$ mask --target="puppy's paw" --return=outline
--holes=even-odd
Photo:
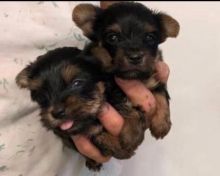
[[[114,152],[114,155],[113,155],[115,158],[123,160],[124,159],[128,159],[131,158],[134,154],[135,156],[135,152],[133,151],[127,151],[123,149],[119,150],[121,151]]]
[[[96,162],[96,161],[90,159],[86,161],[86,167],[90,170],[97,172],[100,171],[100,170],[102,166],[102,164]]]
[[[103,135],[98,135],[93,139],[93,143],[98,147],[102,154],[102,155],[107,156],[111,156],[113,153],[111,149],[111,147],[107,138],[108,138],[107,136],[102,134]]]
[[[166,114],[166,116],[162,118],[160,118],[154,117],[151,122],[150,127],[151,134],[157,139],[161,138],[161,139],[165,137],[168,133],[170,131],[171,125],[171,121],[169,119],[169,114]]]
[[[113,136],[107,133],[102,133],[102,134],[95,137],[95,139],[93,139],[93,142],[99,149],[104,156],[112,156],[118,159],[127,159],[134,155],[134,152],[132,151],[128,151],[121,147],[118,137]]]
[[[161,93],[159,94],[154,94],[157,103],[156,110],[152,117],[151,116],[150,125],[150,130],[152,135],[157,139],[161,138],[161,139],[165,137],[163,136],[166,136],[170,130],[171,126],[170,116],[170,112],[168,100],[167,96],[165,94],[161,94]]]
[[[132,118],[129,118],[125,119],[125,121],[123,127],[119,136],[120,143],[123,149],[129,152],[131,151],[135,151],[142,142],[144,139],[144,135],[146,127],[146,121],[144,116],[142,113],[139,115],[134,116],[132,113]]]

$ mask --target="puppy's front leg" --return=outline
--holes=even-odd
[[[86,167],[91,170],[96,171],[100,171],[100,170],[102,166],[102,164],[95,161],[91,159],[86,157]]]
[[[146,127],[147,129],[145,118],[141,113],[133,109],[131,113],[127,108],[126,116],[125,113],[123,114],[125,119],[124,124],[120,133],[118,137],[112,135],[106,132],[101,133],[101,134],[95,137],[93,141],[95,145],[99,146],[98,147],[101,151],[103,155],[109,155],[119,159],[127,159],[134,155],[134,152],[144,139],[144,134]]]
[[[99,149],[104,156],[114,156],[116,158],[121,159],[125,159],[130,158],[133,154],[133,152],[131,153],[122,148],[121,144],[120,143],[119,138],[110,134],[106,132],[104,132],[92,139],[92,141]]]
[[[144,134],[147,127],[148,129],[148,123],[145,118],[143,113],[140,112],[140,110],[136,110],[132,115],[132,113],[126,118],[121,132],[119,136],[120,144],[121,142],[122,147],[128,151],[133,151],[137,149],[137,148],[141,143],[144,139]],[[138,116],[136,115],[135,117],[134,113],[138,114]]]
[[[154,114],[152,115],[150,125],[150,130],[152,135],[156,138],[162,138],[167,135],[171,127],[170,113],[169,104],[169,96],[167,91],[166,88],[161,88],[163,89],[159,91],[160,92],[156,91],[153,93],[156,100],[156,109]]]

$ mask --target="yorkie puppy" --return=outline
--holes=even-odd
[[[144,139],[144,132],[147,127],[147,123],[143,114],[133,108],[129,102],[124,100],[125,95],[123,93],[114,82],[112,75],[104,75],[102,71],[103,70],[101,61],[89,55],[85,55],[81,50],[73,47],[65,47],[50,51],[39,57],[25,68],[17,75],[16,80],[17,84],[22,88],[26,88],[30,90],[30,94],[33,101],[38,103],[41,109],[41,121],[47,128],[53,130],[55,134],[62,138],[63,142],[68,146],[76,149],[69,135],[82,134],[87,136],[101,151],[104,156],[114,156],[115,158],[124,159],[129,158],[133,155],[135,150]],[[102,107],[105,103],[105,100],[112,104],[121,115],[125,118],[125,122],[121,132],[118,137],[111,135],[104,130],[97,117],[101,112]],[[90,169],[97,171],[101,168],[101,164],[94,161],[86,157],[86,166]],[[74,123],[71,128],[64,131],[60,129],[60,125],[68,121],[73,121]]]
[[[78,27],[82,29],[84,35],[88,37],[92,42],[87,48],[87,52],[93,54],[101,61],[107,72],[110,72],[123,79],[137,79],[145,83],[146,87],[152,90],[156,100],[156,110],[146,115],[150,121],[150,131],[155,138],[162,138],[167,135],[171,127],[169,100],[169,96],[166,84],[157,81],[156,74],[155,64],[158,60],[162,60],[161,52],[158,48],[158,45],[165,41],[167,37],[176,37],[179,32],[179,25],[177,21],[167,14],[151,10],[140,3],[132,2],[117,2],[104,9],[102,9],[91,4],[80,4],[75,7],[73,11],[73,20]],[[133,103],[133,105],[138,107],[139,105]]]

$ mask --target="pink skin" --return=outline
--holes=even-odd
[[[156,104],[155,103],[155,99],[152,93],[147,89],[146,89],[142,83],[136,80],[124,80],[117,78],[116,77],[116,82],[125,93],[131,100],[132,102],[140,105],[146,112],[150,112],[151,111],[155,108]],[[104,107],[102,112],[98,118],[107,131],[111,134],[117,136],[120,132],[124,123],[124,119],[120,115],[110,104],[106,103]],[[80,153],[100,163],[102,163],[106,162],[111,158],[109,157],[104,157],[100,152],[85,136],[81,135],[75,135],[77,136],[72,136],[72,138],[76,146]],[[162,82],[166,83],[168,79],[169,75],[169,68],[167,64],[163,62],[159,61],[156,66],[157,72],[157,78]],[[66,130],[70,128],[74,125],[74,121],[67,121],[60,126],[61,130]]]

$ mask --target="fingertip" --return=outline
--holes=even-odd
[[[115,80],[118,85],[122,88],[127,88],[128,90],[129,87],[133,87],[140,84],[140,81],[136,80],[128,80],[122,79],[118,77],[115,77]]]
[[[121,116],[110,104],[106,103],[104,106],[102,111],[98,117],[100,121],[107,131],[111,133],[111,134],[116,136],[119,135],[120,132],[124,123],[124,119]]]
[[[81,146],[87,143],[88,143],[89,140],[84,136],[83,136],[79,134],[77,135],[71,136],[71,137],[73,141],[76,145],[77,146]]]
[[[157,77],[161,82],[166,83],[168,80],[170,72],[170,68],[169,67],[167,63],[166,65],[166,63],[162,61],[159,61],[156,63]]]

